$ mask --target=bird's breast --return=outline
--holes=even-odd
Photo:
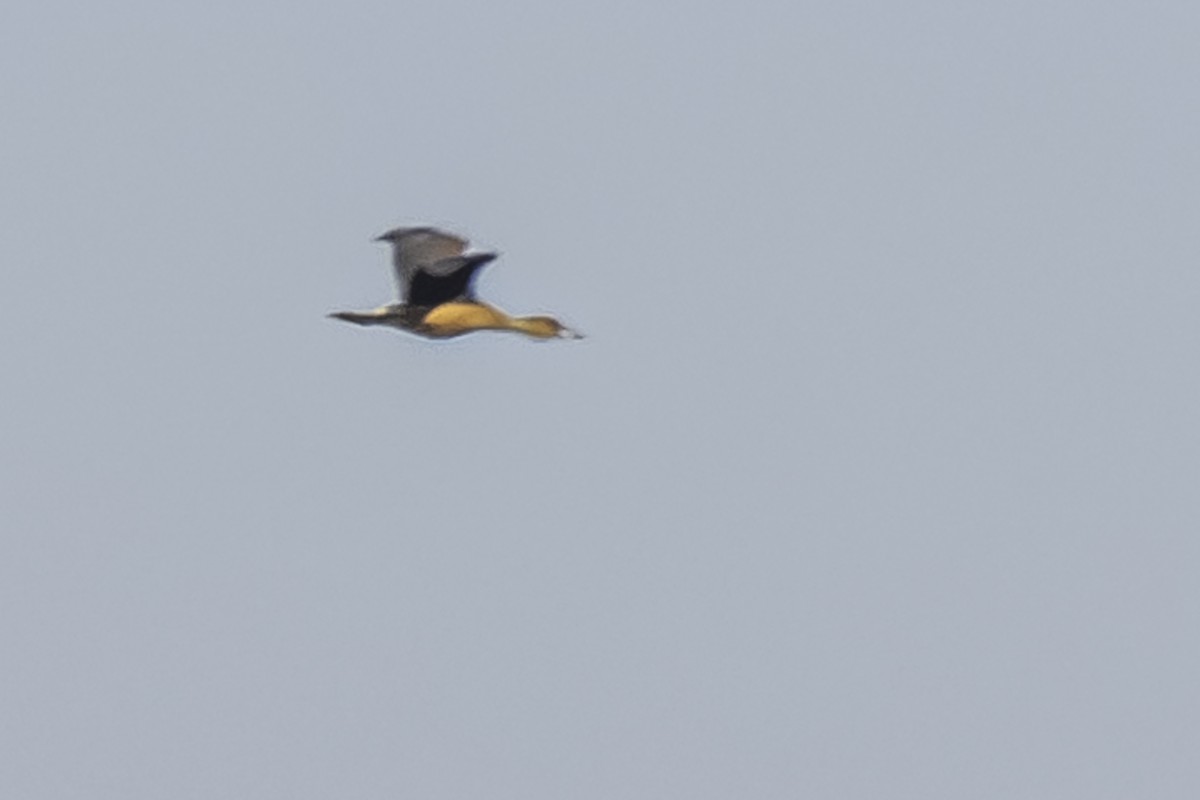
[[[422,320],[422,326],[431,336],[454,336],[475,330],[507,328],[511,321],[508,315],[486,304],[470,302],[453,302],[440,305],[430,310]]]

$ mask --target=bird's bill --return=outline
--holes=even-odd
[[[557,333],[558,338],[571,339],[581,339],[585,338],[584,334],[572,329],[563,326]]]

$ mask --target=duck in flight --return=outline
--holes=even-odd
[[[375,240],[391,243],[393,251],[393,263],[399,301],[366,312],[344,311],[330,313],[330,317],[361,325],[384,325],[408,331],[429,338],[449,338],[480,330],[514,331],[536,339],[583,337],[548,315],[514,317],[476,298],[473,283],[478,270],[498,257],[496,253],[467,253],[467,239],[430,227],[393,228]]]

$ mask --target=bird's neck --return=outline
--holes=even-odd
[[[547,318],[542,316],[527,316],[510,318],[509,327],[530,336],[543,339],[556,337],[558,333],[556,326]]]

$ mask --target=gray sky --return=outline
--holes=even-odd
[[[0,600],[0,796],[44,799],[281,798],[1194,798],[1200,795],[1200,491],[1200,239],[1196,224],[1200,193],[1200,7],[1191,2],[603,3],[461,1],[436,3],[10,3],[0,25],[0,375]],[[386,250],[369,239],[391,226],[443,223],[504,256],[482,274],[481,292],[511,312],[554,312],[590,338],[541,344],[495,334],[439,343],[325,320],[328,310],[374,306],[391,296]]]

